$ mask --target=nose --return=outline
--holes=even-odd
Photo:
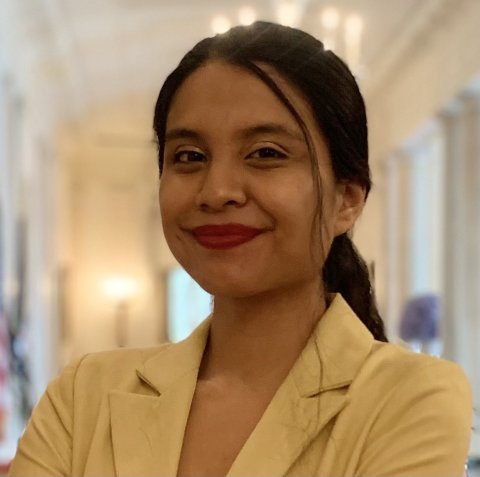
[[[206,169],[197,195],[196,204],[199,208],[211,211],[221,211],[226,207],[238,207],[243,205],[246,201],[246,195],[243,169],[236,164],[234,160],[218,159],[211,158],[209,165]]]

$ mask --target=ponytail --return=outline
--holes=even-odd
[[[373,335],[376,340],[387,342],[388,340],[385,333],[384,324],[380,316],[376,305],[374,293],[370,280],[367,266],[349,236],[345,233],[336,237],[333,242],[328,256],[323,268],[323,279],[327,291],[340,293],[352,309]]]

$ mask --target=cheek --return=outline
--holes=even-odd
[[[297,158],[297,162],[285,167],[277,170],[273,170],[267,178],[260,175],[256,178],[254,184],[257,191],[261,193],[267,198],[272,201],[277,201],[292,205],[297,204],[301,201],[305,201],[314,197],[314,186],[309,164],[302,158]]]
[[[279,240],[276,245],[279,249],[286,253],[295,255],[310,247],[312,242],[312,229],[317,208],[316,196],[310,175],[300,175],[299,177],[291,176],[283,181],[269,183],[268,187],[263,184],[262,194],[258,195],[263,199],[259,205],[272,219],[275,225],[276,231],[275,237]]]
[[[272,205],[276,210],[279,215],[284,217],[288,221],[296,222],[297,228],[302,223],[310,222],[316,212],[317,202],[315,192],[310,175],[305,177],[301,177],[296,180],[293,179],[285,181],[281,184],[275,186],[272,191],[269,198]]]
[[[176,199],[178,195],[175,191],[176,190],[170,186],[172,185],[164,183],[160,185],[159,194],[159,201],[161,218],[163,229],[165,236],[167,236],[171,233],[171,229],[179,212],[179,203]]]
[[[159,190],[159,202],[161,218],[163,224],[165,224],[165,220],[166,221],[168,216],[168,212],[170,208],[168,204],[168,195],[166,195],[164,191],[164,187],[161,186]]]

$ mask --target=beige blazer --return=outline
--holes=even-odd
[[[299,358],[231,467],[228,476],[431,476],[461,476],[468,449],[472,411],[470,388],[462,370],[454,363],[409,352],[400,347],[375,341],[341,296],[337,295],[323,317]],[[209,328],[208,319],[185,341],[151,349],[119,350],[89,355],[69,366],[50,385],[34,412],[22,439],[10,472],[10,476],[175,476],[190,405],[195,388],[197,375]]]

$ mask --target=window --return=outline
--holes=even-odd
[[[167,277],[167,334],[170,341],[175,342],[179,341],[187,337],[211,312],[211,296],[200,287],[181,267],[177,267],[168,272]]]

